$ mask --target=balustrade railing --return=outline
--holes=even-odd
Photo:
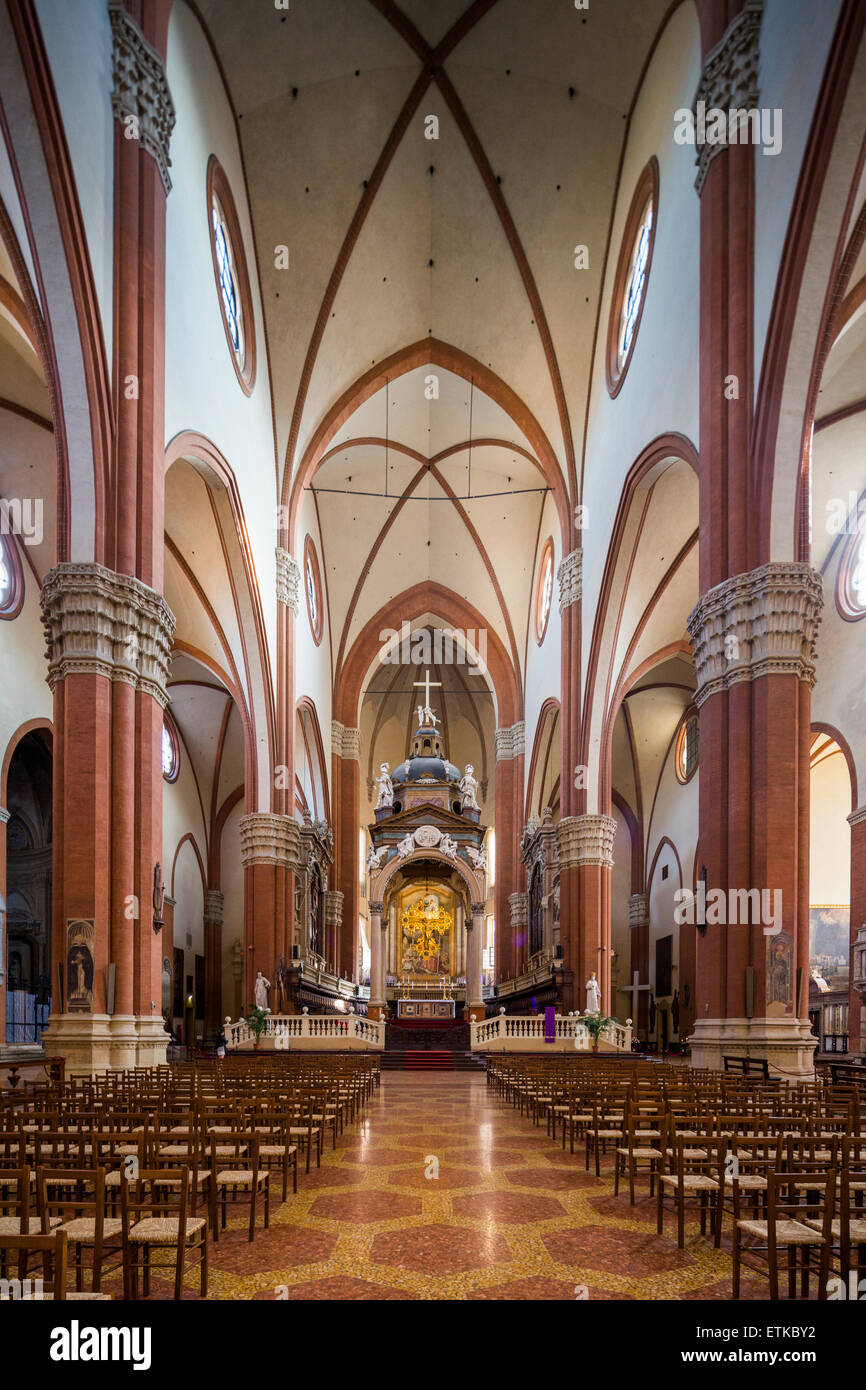
[[[293,1015],[271,1014],[266,1019],[260,1040],[270,1050],[289,1050],[295,1044],[316,1044],[333,1050],[361,1046],[373,1049],[384,1049],[385,1023],[360,1017],[342,1017],[338,1015]],[[241,1048],[255,1042],[255,1034],[245,1019],[225,1025],[228,1049]]]
[[[537,1045],[540,1050],[548,1046],[545,1019],[542,1014],[525,1016],[501,1014],[487,1020],[471,1024],[471,1045],[473,1050],[528,1050]],[[592,1035],[583,1018],[557,1015],[554,1021],[553,1042],[559,1050],[572,1049],[591,1052],[593,1046]],[[631,1023],[623,1024],[614,1021],[601,1031],[600,1039],[617,1051],[631,1052],[632,1030]]]

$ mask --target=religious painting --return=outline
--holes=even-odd
[[[655,946],[655,993],[658,998],[664,998],[672,994],[672,953],[673,939],[671,935],[657,939]]]
[[[765,1010],[767,1016],[781,1016],[794,1014],[794,936],[788,932],[781,932],[773,936],[766,936],[766,1001]]]
[[[809,910],[810,932],[810,966],[820,967],[824,976],[845,969],[849,964],[850,907],[846,905],[812,905]]]
[[[91,1013],[93,1001],[94,959],[93,949],[95,933],[95,925],[93,919],[67,919],[67,970],[66,1011],[72,1013]]]
[[[450,941],[454,918],[442,905],[438,894],[430,891],[402,911],[400,921],[401,943],[401,974],[437,975],[450,973],[451,965]]]

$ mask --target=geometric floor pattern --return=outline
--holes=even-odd
[[[674,1221],[665,1224],[675,1238],[655,1234],[655,1206],[642,1183],[634,1208],[625,1194],[614,1199],[610,1157],[600,1179],[585,1172],[583,1154],[571,1155],[488,1091],[484,1075],[388,1072],[358,1121],[323,1156],[321,1169],[299,1174],[299,1193],[272,1209],[270,1229],[248,1243],[244,1215],[231,1219],[217,1246],[210,1245],[209,1299],[421,1300],[729,1299],[731,1286],[730,1239],[717,1252],[693,1222],[687,1225],[685,1250],[677,1249]],[[767,1298],[764,1279],[744,1280],[743,1298]],[[156,1297],[170,1296],[170,1289],[157,1286]],[[194,1296],[195,1278],[190,1275],[188,1296]]]

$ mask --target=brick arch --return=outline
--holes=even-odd
[[[393,380],[423,366],[437,366],[467,380],[474,380],[476,386],[507,413],[531,444],[541,472],[552,491],[560,522],[563,554],[572,548],[573,527],[566,486],[556,454],[541,424],[519,395],[500,377],[483,363],[451,344],[429,337],[402,348],[363,374],[337,399],[314,430],[293,480],[287,471],[283,478],[281,543],[294,554],[297,548],[299,519],[304,495],[332,439],[356,410],[385,385],[386,379]]]
[[[480,612],[462,596],[434,582],[424,581],[397,595],[370,618],[356,639],[342,664],[336,680],[334,702],[334,719],[353,728],[357,722],[361,697],[365,680],[381,644],[379,634],[385,627],[399,630],[401,623],[432,613],[454,629],[486,629],[488,636],[487,665],[496,700],[498,726],[508,727],[522,718],[523,698],[519,677],[498,634],[489,626]]]
[[[658,859],[664,847],[668,846],[673,853],[678,869],[680,890],[683,886],[683,873],[681,860],[676,845],[666,834],[660,838],[646,877],[645,892],[649,896]]]
[[[813,720],[810,727],[813,733],[821,733],[832,739],[836,743],[846,762],[851,788],[851,811],[858,809],[858,781],[854,756],[849,743],[836,727],[828,723]]]
[[[239,490],[233,469],[215,444],[205,436],[193,431],[184,431],[175,436],[165,448],[165,473],[177,462],[184,461],[200,473],[211,492],[222,492],[227,497],[234,532],[228,535],[215,509],[214,518],[225,559],[226,571],[242,647],[246,680],[246,692],[240,687],[232,693],[241,715],[245,733],[245,779],[249,809],[271,809],[258,803],[265,798],[265,789],[273,784],[271,769],[276,762],[277,735],[269,650],[258,582]],[[260,693],[264,706],[261,716],[266,727],[267,739],[262,750],[257,754],[259,743],[254,695]],[[241,575],[235,572],[232,563],[232,552],[240,559]],[[215,479],[218,487],[211,487]]]
[[[525,820],[528,821],[532,812],[532,804],[535,788],[535,779],[538,768],[539,759],[542,753],[542,744],[548,734],[549,720],[557,715],[561,715],[561,703],[557,698],[551,697],[544,701],[539,712],[526,782],[525,809]]]
[[[323,741],[320,724],[315,704],[309,696],[303,696],[296,703],[295,712],[297,717],[305,713],[310,717],[314,747],[307,750],[311,757],[315,756],[319,764],[319,773],[321,781],[323,806],[322,813],[324,819],[331,823],[329,779]]]
[[[175,876],[177,862],[181,851],[185,843],[189,842],[192,846],[201,877],[203,901],[206,901],[207,893],[207,876],[204,864],[198,844],[192,832],[186,832],[179,841],[176,847],[172,862],[170,883],[171,887],[170,894],[173,899],[175,895]]]
[[[486,888],[483,874],[475,874],[469,866],[457,856],[450,858],[434,848],[424,848],[417,859],[401,859],[396,855],[390,856],[388,862],[371,882],[369,901],[383,901],[389,884],[395,873],[410,864],[428,861],[450,871],[456,871],[463,880],[468,892],[470,903],[486,900]]]
[[[37,717],[24,722],[17,728],[8,741],[0,769],[0,805],[5,805],[7,793],[8,776],[12,758],[18,745],[27,734],[41,729],[49,732],[53,745],[54,729],[52,721],[46,717]]]

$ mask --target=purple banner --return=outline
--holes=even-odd
[[[544,1039],[545,1043],[554,1043],[556,1035],[556,1014],[554,1006],[545,1007],[544,1014]]]

